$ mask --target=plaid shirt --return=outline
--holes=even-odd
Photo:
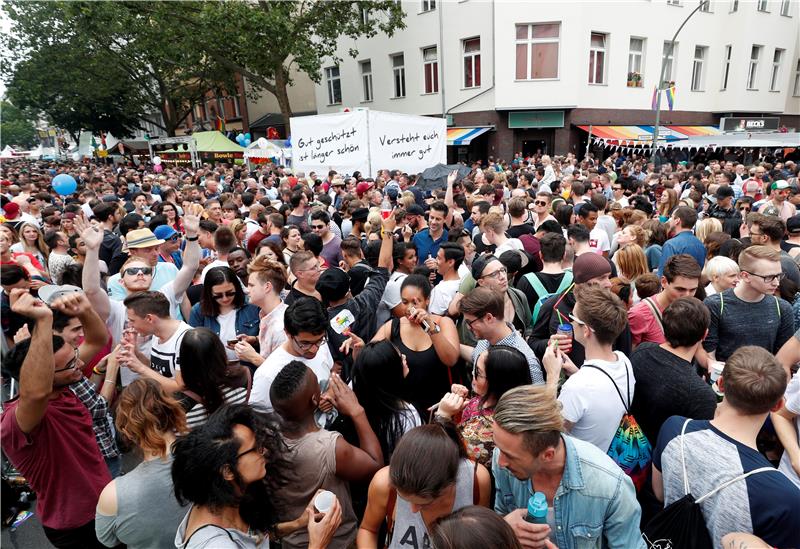
[[[531,377],[533,385],[545,383],[541,364],[531,348],[514,327],[513,324],[507,324],[511,330],[510,334],[495,343],[495,345],[501,345],[516,348],[524,354],[528,362]],[[488,349],[492,346],[487,339],[482,339],[477,342],[472,353],[472,362],[474,367],[480,354]]]
[[[120,453],[116,443],[110,415],[108,413],[108,404],[104,397],[98,394],[94,387],[86,377],[82,377],[81,380],[69,386],[69,388],[88,410],[92,418],[92,424],[98,446],[104,458],[108,459],[118,457]]]

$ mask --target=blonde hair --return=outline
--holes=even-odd
[[[506,391],[495,406],[494,421],[498,426],[509,433],[522,435],[525,446],[534,456],[548,448],[558,445],[564,426],[561,410],[561,406],[553,390],[543,385],[524,385]]]
[[[705,242],[708,235],[714,232],[723,232],[723,227],[721,221],[715,218],[705,218],[697,223],[695,230],[695,235],[701,242]]]
[[[382,222],[382,218],[379,209],[373,208],[369,212],[367,220],[364,226],[365,233],[368,235],[374,231],[380,229]]]
[[[723,256],[717,256],[707,260],[703,269],[702,274],[707,280],[712,281],[716,278],[732,272],[739,273],[740,269],[738,264],[730,258]]]
[[[658,214],[665,217],[669,217],[678,204],[678,194],[673,188],[667,188],[662,191],[669,196],[669,200],[665,203],[659,203],[658,210]]]
[[[627,230],[631,233],[634,238],[634,244],[635,244],[643,248],[645,247],[647,239],[647,235],[645,230],[642,225],[634,224],[630,224],[623,227],[623,231]]]
[[[185,412],[182,406],[155,381],[151,379],[140,378],[135,380],[122,391],[118,400],[115,424],[119,432],[127,439],[147,452],[166,458],[169,451],[164,434],[182,434],[188,431]]]
[[[487,229],[494,233],[501,234],[505,231],[505,221],[503,217],[500,213],[490,211],[481,221],[481,228],[485,233]]]
[[[743,250],[740,254],[738,260],[738,264],[741,271],[750,271],[754,269],[754,263],[759,260],[765,260],[779,263],[781,259],[781,255],[779,251],[766,246],[758,245],[754,245]]]
[[[622,248],[615,253],[614,258],[618,267],[620,275],[629,281],[633,281],[638,277],[649,272],[646,256],[641,246],[637,244],[632,244]]]
[[[409,191],[404,191],[398,200],[399,203],[402,204],[402,207],[407,210],[410,206],[416,203],[414,195]]]

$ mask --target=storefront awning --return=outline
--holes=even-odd
[[[458,145],[465,146],[470,144],[471,141],[481,135],[495,128],[492,126],[486,126],[484,127],[452,127],[447,129],[447,146]]]
[[[632,146],[651,143],[654,126],[650,125],[637,125],[635,126],[591,126],[591,136],[597,139],[603,139],[611,144]],[[659,126],[659,141],[673,142],[696,136],[711,136],[721,134],[716,126]],[[590,126],[586,125],[577,126],[584,131],[589,132]]]

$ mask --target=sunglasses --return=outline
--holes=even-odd
[[[231,297],[235,297],[236,293],[236,291],[229,291],[217,294],[216,293],[212,294],[213,299],[221,299],[226,297],[230,298]]]
[[[533,202],[534,205],[539,206],[546,206],[549,204],[545,201],[541,201],[537,200]]]
[[[177,235],[173,235],[173,236],[166,239],[169,242],[176,242],[180,240],[180,235],[176,234]]]
[[[153,271],[153,267],[132,267],[124,269],[124,274],[130,276],[135,276],[139,274],[148,275],[152,275]]]

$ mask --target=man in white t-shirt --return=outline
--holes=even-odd
[[[149,364],[144,363],[136,351],[135,345],[130,339],[126,338],[118,355],[119,362],[138,375],[157,381],[168,394],[181,390],[183,384],[180,375],[180,346],[184,333],[193,328],[182,321],[171,318],[169,311],[169,300],[162,292],[138,292],[127,297],[124,302],[129,323],[138,336],[151,337],[151,343]]]
[[[599,215],[599,209],[592,202],[586,202],[579,207],[578,214],[578,222],[586,227],[590,232],[589,247],[596,253],[608,257],[610,249],[610,243],[607,232],[601,228],[596,226]]]
[[[446,314],[449,306],[458,291],[461,281],[459,274],[459,268],[463,261],[465,253],[463,248],[458,244],[449,242],[441,243],[436,259],[438,272],[443,278],[433,289],[431,293],[430,303],[428,309],[430,313],[438,315]]]
[[[268,411],[273,411],[269,395],[272,383],[279,372],[291,361],[299,361],[307,365],[316,375],[321,386],[326,387],[334,364],[327,342],[327,331],[328,319],[320,301],[312,297],[303,297],[297,299],[287,309],[284,318],[284,328],[287,337],[286,341],[272,352],[257,369],[253,378],[253,384],[249,402]]]
[[[592,443],[605,453],[608,449],[622,417],[632,401],[635,383],[631,364],[622,352],[612,350],[613,344],[627,324],[627,314],[623,302],[609,290],[593,285],[575,289],[576,304],[570,317],[575,340],[584,345],[586,358],[581,368],[566,380],[559,396],[566,431],[576,438]],[[546,361],[566,359],[565,370],[574,371],[574,366],[566,355],[548,350],[545,356]],[[551,369],[548,363],[545,367],[549,373]]]

